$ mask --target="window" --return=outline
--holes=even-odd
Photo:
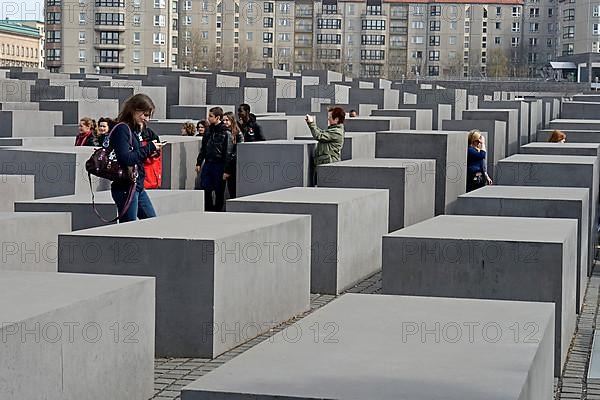
[[[272,2],[265,2],[264,5],[264,9],[263,9],[265,13],[272,13],[274,9],[274,3]]]
[[[341,19],[318,19],[318,28],[321,29],[341,29]]]
[[[563,38],[574,38],[575,31],[575,27],[573,26],[565,26],[563,29]]]
[[[79,43],[85,43],[86,41],[86,32],[84,31],[80,31],[78,35]]]
[[[339,49],[317,49],[317,58],[319,59],[334,60],[339,60],[341,57],[341,50]]]
[[[291,20],[288,18],[280,18],[278,21],[279,26],[291,26]]]
[[[592,15],[593,17],[597,17],[600,16],[600,5],[594,5],[592,9]]]
[[[422,5],[413,5],[412,8],[412,14],[415,15],[423,15],[424,11],[424,6]]]
[[[288,42],[291,40],[291,36],[290,33],[282,33],[278,34],[278,41],[284,42]]]
[[[424,37],[422,36],[412,36],[411,39],[411,43],[414,44],[423,44],[424,42]]]
[[[501,28],[501,22],[495,22],[495,28],[496,30],[500,30]]]
[[[366,14],[369,15],[382,15],[382,6],[380,5],[367,5],[366,10]]]
[[[563,21],[573,21],[575,18],[575,9],[565,9],[563,12]]]
[[[538,38],[529,38],[529,45],[532,47],[536,47],[538,44]]]
[[[154,0],[154,7],[155,9],[164,8],[166,7],[166,0]]]
[[[317,34],[317,43],[320,44],[341,44],[341,35],[337,34]]]
[[[423,29],[424,27],[424,22],[422,21],[412,21],[412,28],[415,29]]]
[[[161,51],[154,51],[153,54],[153,63],[164,63],[165,61],[165,53]]]
[[[138,50],[134,50],[132,54],[132,61],[135,63],[139,63],[140,61],[140,51]]]
[[[441,27],[441,21],[430,21],[430,25],[429,30],[432,31],[440,31]]]
[[[432,46],[440,46],[440,36],[430,36],[429,39],[429,45]]]
[[[269,32],[264,32],[263,35],[263,43],[273,43],[273,33]]]
[[[47,2],[47,6],[60,6],[61,4],[61,0],[48,0]]]
[[[450,21],[449,24],[450,26],[450,30],[456,30],[457,28],[457,22],[455,21]]]
[[[134,32],[133,35],[133,44],[140,44],[141,42],[141,32]]]
[[[385,56],[385,51],[383,50],[361,50],[361,60],[384,60]]]
[[[593,35],[599,35],[600,33],[600,24],[596,23],[593,24],[593,29],[592,31]]]
[[[550,8],[548,10],[548,17],[550,17],[550,18],[554,16],[554,9]]]
[[[166,34],[158,32],[160,33],[153,33],[153,44],[156,45],[164,45],[166,41],[165,36],[165,35]]]
[[[361,65],[362,73],[363,75],[369,77],[376,77],[381,75],[381,71],[382,65],[372,64]]]
[[[511,46],[514,47],[518,47],[519,45],[519,37],[512,37],[511,40]]]
[[[548,38],[547,41],[547,46],[548,48],[552,48],[553,46],[553,40],[552,38]]]
[[[49,43],[60,43],[61,41],[61,31],[56,30],[50,30],[46,31],[46,42]]]
[[[253,32],[247,32],[246,35],[246,40],[249,41],[253,41]]]
[[[178,19],[172,19],[172,29],[174,30],[178,30]]]
[[[120,36],[119,32],[101,32],[100,35],[100,44],[119,44],[120,42]]]
[[[570,43],[571,44],[567,44],[563,45],[562,55],[572,55],[574,51],[574,44]]]
[[[512,17],[520,17],[521,13],[521,8],[519,7],[512,7]]]
[[[86,60],[86,51],[84,50],[79,50],[79,62],[85,62]]]
[[[185,25],[191,25],[192,23],[192,16],[188,16],[190,15],[186,16],[185,15],[184,24]]]
[[[540,9],[538,8],[530,8],[529,11],[529,17],[532,18],[536,18],[540,16]]]
[[[512,27],[511,31],[514,32],[519,32],[520,30],[520,23],[518,22],[514,22],[512,23]]]
[[[531,63],[536,63],[537,61],[537,53],[528,53],[528,62]]]
[[[60,61],[61,59],[61,50],[59,49],[48,49],[46,52],[46,60],[49,61]]]
[[[457,39],[456,41],[457,37],[455,36],[449,36],[448,38],[449,40],[449,44],[452,45],[456,45]]]
[[[192,0],[185,0],[184,5],[184,10],[187,11],[192,10]]]
[[[273,18],[271,17],[264,17],[263,20],[263,27],[266,28],[272,28],[273,26]]]
[[[48,12],[46,16],[46,24],[60,24],[61,22],[61,13],[59,12]],[[59,60],[60,58],[60,52],[59,54]]]
[[[289,14],[290,12],[290,4],[288,3],[280,3],[279,8],[280,13],[285,14]]]
[[[80,12],[79,15],[79,24],[81,25],[86,24],[86,13],[84,12]]]
[[[157,27],[164,27],[166,24],[166,17],[163,15],[155,15],[154,18],[154,26]]]
[[[140,26],[141,24],[141,15],[135,14],[133,16],[132,22],[133,26]]]
[[[96,7],[124,7],[125,5],[125,1],[123,0],[96,0],[95,3]]]
[[[431,5],[430,8],[430,16],[441,16],[441,6],[437,5]]]
[[[333,3],[335,4],[323,4],[322,10],[323,14],[337,14],[337,4]]]
[[[431,76],[439,76],[439,66],[429,66],[428,69],[428,75]]]
[[[498,6],[496,8],[496,16],[499,17],[502,15],[502,8]]]
[[[110,62],[111,63],[115,63],[119,62],[119,51],[115,50],[100,50],[100,54],[99,61],[102,62],[106,63]]]
[[[537,23],[530,23],[529,26],[529,32],[538,32],[539,30],[539,23],[535,22]]]
[[[432,50],[434,51],[429,51],[429,61],[439,61],[440,59],[440,51],[436,50]]]
[[[347,9],[348,11],[348,15],[355,15],[356,11],[355,9],[356,9],[355,5],[353,4],[349,4]]]
[[[548,32],[551,33],[555,31],[555,24],[553,23],[549,23],[548,26]]]
[[[271,58],[273,55],[273,49],[270,47],[264,47],[263,50],[263,58]]]
[[[125,21],[125,15],[121,13],[95,13],[95,21],[96,25],[118,25],[123,26]]]
[[[141,0],[133,0],[133,6],[134,8],[138,8],[141,7]]]
[[[362,20],[362,29],[365,30],[385,30],[385,20]]]
[[[385,36],[383,35],[361,35],[361,44],[364,45],[385,45]]]
[[[281,57],[289,57],[291,54],[291,49],[289,48],[280,48],[278,52],[278,55]]]
[[[501,37],[496,37],[494,38],[494,42],[496,45],[500,45],[501,43]]]
[[[451,59],[455,59],[457,55],[456,51],[449,51],[448,54],[448,58]]]

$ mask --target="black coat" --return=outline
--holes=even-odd
[[[131,131],[131,148],[130,145],[130,131],[124,123],[115,128],[110,137],[110,143],[114,149],[117,160],[122,168],[137,165],[138,177],[136,184],[136,191],[141,192],[144,188],[144,181],[145,177],[144,162],[157,149],[151,141],[146,146],[142,146],[140,139],[141,133],[136,131]],[[129,190],[130,184],[126,182],[112,182],[112,188],[122,190]]]
[[[202,166],[203,162],[220,163],[224,163],[226,172],[235,167],[233,152],[233,144],[230,130],[221,122],[220,124],[210,126],[203,137],[201,150],[197,158],[196,166]]]
[[[247,123],[243,123],[243,121],[240,121],[240,127],[242,132],[244,136],[244,142],[265,141],[260,125],[257,124],[255,115],[251,113],[249,116],[249,119]]]

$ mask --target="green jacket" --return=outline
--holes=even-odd
[[[315,153],[315,165],[325,164],[340,161],[341,159],[341,152],[344,140],[344,125],[342,124],[330,125],[326,130],[322,130],[316,126],[316,122],[308,123],[312,135],[318,142]]]

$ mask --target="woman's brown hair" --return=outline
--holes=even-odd
[[[228,118],[231,123],[232,141],[235,145],[237,141],[237,137],[241,130],[235,118],[235,116],[233,112],[225,112],[224,117]]]
[[[117,118],[117,122],[123,122],[128,124],[132,130],[140,129],[136,125],[134,114],[136,112],[143,112],[148,113],[151,117],[155,109],[155,105],[148,95],[139,93],[127,99],[122,108]]]

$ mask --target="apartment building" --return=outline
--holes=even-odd
[[[600,52],[600,2],[597,0],[580,0],[576,2],[573,0],[563,0],[558,2],[558,39],[559,43],[558,48],[560,55],[568,55],[593,52],[594,53]]]
[[[326,68],[357,77],[387,77],[398,80],[403,76],[463,76],[493,73],[497,75],[514,64],[524,65],[547,61],[552,55],[549,45],[557,46],[546,30],[555,14],[552,7],[535,5],[539,0],[526,0],[534,5],[524,9],[523,0],[498,0],[417,2],[413,0],[269,0],[130,0],[46,0],[46,65],[54,71],[69,72],[141,73],[149,66],[171,66],[194,70],[220,68],[231,70],[244,70],[248,68],[276,68],[295,72],[315,68]]]
[[[43,68],[42,49],[40,40],[41,36],[39,29],[30,25],[35,25],[35,21],[7,21],[0,22],[0,66],[17,66],[33,68]]]
[[[523,58],[526,63],[529,76],[536,76],[536,72],[550,61],[557,55],[558,41],[557,23],[559,18],[557,1],[553,0],[525,0],[523,11],[523,27],[524,31],[523,44]]]

